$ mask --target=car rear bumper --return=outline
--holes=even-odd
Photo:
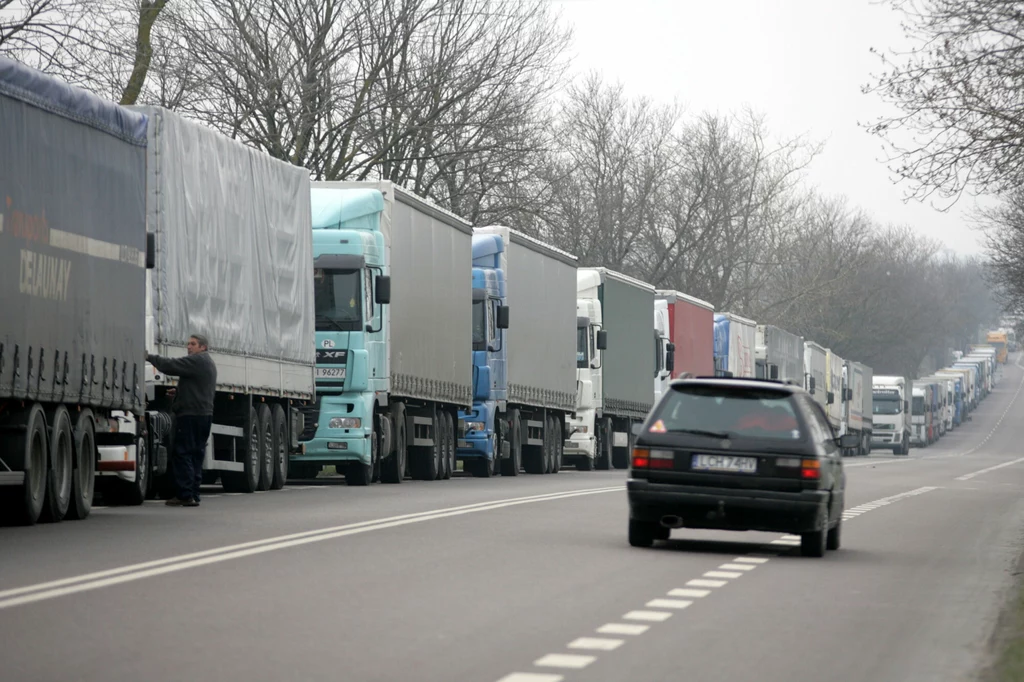
[[[830,493],[824,490],[804,491],[795,493],[653,483],[640,479],[629,479],[626,484],[631,519],[660,523],[665,516],[676,516],[682,519],[683,527],[732,530],[751,530],[773,532],[804,532],[822,529],[822,511],[828,503]]]

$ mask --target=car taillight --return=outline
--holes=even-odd
[[[634,448],[632,454],[632,468],[643,469],[649,468],[650,460],[650,451],[645,448]]]
[[[673,469],[674,465],[674,454],[672,451],[662,450],[651,450],[649,455],[650,459],[650,468],[655,469]]]
[[[815,459],[803,459],[801,465],[801,477],[804,479],[820,479],[820,461]]]

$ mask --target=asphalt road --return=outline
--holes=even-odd
[[[843,548],[822,559],[802,558],[790,540],[775,534],[675,531],[670,542],[645,551],[626,544],[625,472],[597,472],[377,486],[362,490],[322,482],[264,494],[218,496],[212,487],[199,509],[171,509],[158,502],[135,508],[100,508],[87,521],[0,530],[0,678],[6,682],[63,680],[109,682],[146,680],[544,682],[647,680],[869,681],[971,680],[987,661],[987,645],[1024,541],[1024,369],[1007,365],[1001,383],[969,423],[933,446],[902,457],[847,458],[849,481]]]

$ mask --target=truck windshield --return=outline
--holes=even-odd
[[[896,415],[901,413],[901,402],[898,396],[887,395],[887,396],[873,396],[872,410],[874,415]]]
[[[588,361],[588,327],[577,327],[577,368],[586,368],[589,366]]]
[[[362,311],[362,299],[360,270],[336,270],[314,269],[314,280],[315,311],[316,315],[315,326],[316,331],[357,331],[361,329]]]
[[[912,415],[924,415],[924,396],[915,396],[912,400]]]
[[[487,349],[487,332],[486,307],[486,301],[482,300],[473,302],[472,331],[473,334],[472,345],[474,351],[483,351]]]

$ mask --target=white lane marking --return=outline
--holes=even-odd
[[[727,581],[723,580],[713,580],[695,579],[693,580],[687,581],[686,585],[694,587],[707,587],[714,588],[721,587],[727,584]]]
[[[647,611],[639,610],[631,611],[623,615],[622,618],[629,620],[636,620],[656,622],[661,622],[666,620],[673,614],[669,612]]]
[[[734,579],[739,577],[744,574],[740,572],[716,571],[708,571],[703,574],[704,577],[709,578],[717,578]]]
[[[651,627],[648,625],[619,623],[608,623],[595,630],[601,634],[629,635],[634,636],[645,633]]]
[[[246,493],[230,492],[226,492],[228,493],[223,493],[224,495],[229,496],[239,496],[244,494]]]
[[[679,597],[702,598],[710,594],[711,590],[695,589],[677,588],[669,591],[667,596],[674,597]]]
[[[96,510],[101,510],[109,508],[106,506],[103,506],[95,505],[91,507],[91,510],[95,511]]]
[[[1014,460],[990,467],[958,477],[954,480],[963,481],[967,481],[986,473],[1024,462],[1024,458],[1021,458]]]
[[[796,540],[779,539],[773,540],[770,544],[780,545],[795,546],[800,545],[802,541]]]
[[[755,565],[745,564],[727,563],[719,566],[718,569],[737,571],[753,571],[756,567]]]
[[[23,587],[0,591],[0,610],[24,604],[40,601],[220,562],[347,536],[445,518],[538,502],[558,500],[622,490],[623,486],[609,487],[508,499],[403,515],[280,536],[111,569]]]
[[[737,563],[762,564],[766,563],[770,560],[768,558],[751,556],[748,557],[745,556],[741,557],[736,557],[733,561]]]
[[[624,643],[624,640],[619,639],[599,638],[581,637],[568,644],[567,647],[571,649],[583,649],[590,650],[611,651],[616,649]]]
[[[556,667],[578,669],[582,669],[596,660],[595,656],[572,654],[549,654],[535,661],[534,665],[541,667]]]
[[[500,679],[498,682],[562,682],[565,676],[554,674],[528,673],[513,673]]]
[[[662,599],[658,598],[649,601],[644,605],[649,608],[661,608],[684,609],[690,606],[694,602],[683,600]]]
[[[799,535],[789,534],[785,534],[787,535],[783,535],[781,539],[797,540],[801,540]]]

